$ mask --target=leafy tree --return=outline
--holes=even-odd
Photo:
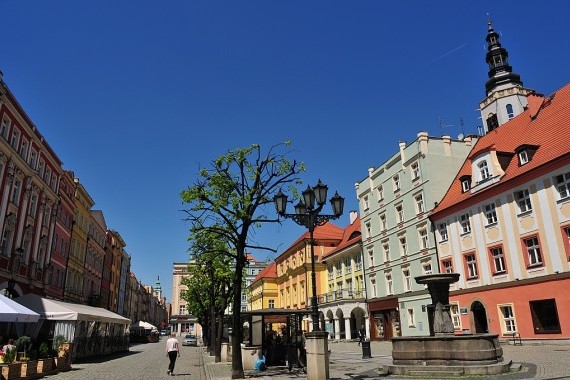
[[[282,187],[294,187],[300,184],[299,174],[304,170],[304,164],[287,159],[288,151],[283,152],[291,144],[287,142],[270,147],[265,155],[260,145],[255,144],[246,148],[231,150],[214,160],[209,168],[201,168],[197,179],[193,185],[181,192],[182,201],[190,206],[185,210],[190,226],[190,236],[205,231],[225,242],[229,248],[227,252],[219,253],[231,258],[235,266],[235,275],[233,279],[232,322],[233,335],[237,338],[242,336],[241,313],[241,297],[244,268],[247,264],[247,251],[252,250],[267,250],[275,252],[274,248],[258,245],[252,238],[252,234],[264,224],[279,222],[274,218],[270,218],[263,213],[265,206],[273,202],[273,196]],[[239,339],[232,339],[232,378],[244,378]]]
[[[188,304],[188,308],[197,318],[199,323],[203,326],[205,339],[210,352],[214,353],[216,362],[221,361],[221,340],[223,331],[222,320],[223,314],[230,300],[231,296],[233,273],[231,269],[231,259],[222,253],[230,251],[226,244],[214,237],[204,229],[190,236],[195,259],[190,263],[188,270],[191,275],[181,281],[189,289],[181,294]]]

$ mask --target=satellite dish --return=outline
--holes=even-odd
[[[464,135],[463,134],[459,134],[457,138],[459,139],[457,140],[463,140],[464,139]]]

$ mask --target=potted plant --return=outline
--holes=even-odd
[[[16,379],[21,377],[21,362],[15,362],[17,353],[17,348],[7,349],[2,356],[5,364],[2,364],[2,377],[6,380]]]
[[[28,336],[23,335],[16,339],[15,344],[18,350],[19,355],[21,360],[22,356],[24,358],[28,358],[27,351],[28,346],[31,340],[32,339]]]
[[[64,335],[57,335],[54,339],[54,346],[57,350],[58,354],[56,360],[57,369],[62,370],[69,369],[71,362],[71,356],[72,344],[68,342]]]
[[[54,360],[51,356],[51,351],[49,346],[47,342],[42,342],[39,347],[38,353],[39,357],[38,364],[37,373],[44,373],[52,371],[54,362]]]
[[[22,356],[21,358],[20,356],[21,368],[21,377],[25,378],[36,374],[37,372],[38,361],[36,360],[30,360],[30,358],[26,356]]]

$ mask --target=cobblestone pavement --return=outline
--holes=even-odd
[[[532,344],[526,343],[522,346],[503,345],[504,357],[506,361],[511,361],[522,364],[523,370],[517,373],[496,376],[458,377],[453,378],[467,380],[495,379],[504,380],[533,379],[551,380],[570,379],[570,366],[568,362],[570,358],[570,342],[555,344]],[[331,343],[329,347],[331,351],[329,371],[331,380],[352,379],[374,379],[387,378],[381,376],[379,369],[385,364],[391,364],[391,342],[371,342],[372,359],[362,359],[362,352],[356,343],[349,342],[347,343]],[[246,378],[251,380],[258,379],[268,380],[273,379],[281,380],[290,379],[306,379],[306,374],[295,368],[291,373],[284,367],[271,367],[266,371],[246,371]],[[224,380],[231,379],[231,367],[229,363],[213,363],[213,359],[204,353],[207,380]],[[420,377],[402,376],[389,376],[388,379],[421,379]],[[438,377],[430,377],[429,380],[436,380]]]
[[[203,347],[181,347],[181,357],[177,359],[174,377],[167,376],[168,359],[165,355],[163,339],[158,343],[141,344],[132,346],[128,352],[72,364],[72,370],[44,378],[53,380],[80,379],[124,380],[139,379],[159,379],[226,380],[231,379],[231,363],[214,363],[214,359],[205,352]],[[551,380],[570,379],[570,343],[561,344],[530,344],[525,342],[523,346],[503,345],[505,360],[523,364],[523,371],[519,373],[489,377],[461,377],[461,379],[484,379],[495,378],[500,380],[533,379]],[[362,352],[355,342],[341,343],[333,343],[328,346],[331,350],[330,363],[330,375],[332,380],[357,379],[381,379],[379,372],[382,365],[391,363],[391,342],[371,342],[372,359],[362,359]],[[299,369],[294,368],[291,374],[286,367],[271,367],[266,371],[246,371],[246,377],[250,380],[265,380],[306,379],[306,374]],[[417,377],[399,377],[391,376],[387,379],[421,379]]]
[[[96,359],[72,364],[72,370],[44,377],[49,380],[99,380],[124,380],[147,379],[206,380],[204,361],[201,347],[180,346],[180,355],[177,359],[173,376],[166,376],[169,362],[165,350],[165,341],[164,337],[160,342],[156,343],[141,344],[133,345],[128,352],[105,356]]]

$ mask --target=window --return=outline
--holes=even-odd
[[[328,279],[331,280],[334,278],[334,267],[331,265],[329,265],[328,268]]]
[[[466,234],[471,232],[471,230],[469,218],[469,214],[464,214],[460,216],[460,222],[462,233],[462,234]]]
[[[556,188],[557,188],[560,199],[565,199],[569,197],[570,197],[570,172],[568,172],[561,175],[556,176],[555,179]]]
[[[494,114],[490,113],[486,121],[487,123],[487,129],[489,132],[497,128],[498,126],[498,118],[496,114]]]
[[[519,165],[521,165],[521,166],[529,162],[529,159],[528,154],[526,150],[523,150],[518,153],[519,161]]]
[[[365,224],[366,236],[367,239],[370,239],[371,237],[371,225],[369,222]]]
[[[453,304],[450,304],[450,312],[452,320],[454,327],[455,330],[461,330],[461,320],[460,316],[459,305],[455,303],[451,303]]]
[[[401,236],[399,239],[400,245],[401,255],[404,256],[407,254],[407,243],[406,238],[405,236]]]
[[[441,223],[438,225],[438,229],[440,236],[440,240],[442,241],[446,241],[448,240],[447,225],[446,223]]]
[[[30,154],[29,161],[30,162],[28,162],[31,168],[35,170],[36,169],[37,159],[37,153],[36,151],[32,149]]]
[[[347,274],[351,274],[352,272],[352,261],[350,257],[346,257],[348,258],[345,258],[345,273]]]
[[[453,273],[453,267],[451,259],[446,259],[448,260],[442,260],[441,265],[443,274],[444,273]]]
[[[369,199],[367,195],[363,197],[363,204],[364,210],[368,210],[369,208]]]
[[[393,282],[391,273],[387,273],[385,277],[386,281],[386,290],[388,295],[394,294],[393,293]]]
[[[362,256],[359,254],[358,253],[355,257],[355,270],[357,271],[362,269]]]
[[[373,298],[377,297],[377,292],[376,283],[375,279],[371,279],[372,296]]]
[[[271,308],[275,308],[275,300],[272,299],[268,301],[268,307]]]
[[[468,179],[463,179],[461,180],[462,188],[462,192],[464,193],[470,190],[470,178]]]
[[[421,213],[425,212],[423,196],[424,195],[420,194],[415,197],[416,209],[417,214],[421,214]]]
[[[516,326],[512,305],[498,305],[500,311],[500,315],[502,324],[502,329],[505,334],[511,334],[517,331]]]
[[[423,249],[427,249],[429,244],[428,243],[429,239],[428,234],[428,232],[426,228],[423,228],[418,231],[419,232],[419,236],[420,248]]]
[[[465,261],[467,269],[467,277],[468,279],[472,279],[477,278],[478,275],[477,270],[476,257],[474,253],[470,253],[472,254],[466,254],[465,257]]]
[[[342,264],[341,262],[337,262],[336,265],[336,276],[338,277],[342,276]]]
[[[410,272],[409,268],[406,268],[402,270],[403,279],[404,289],[405,292],[411,291],[411,279]]]
[[[242,302],[246,302],[247,300],[247,295],[242,293],[241,296],[241,300]]]
[[[1,123],[0,128],[0,136],[7,140],[8,136],[9,129],[11,121],[10,120],[7,116],[4,116]]]
[[[514,117],[514,113],[512,104],[507,104],[506,106],[506,110],[508,118],[511,119]]]
[[[33,194],[30,199],[29,211],[28,215],[35,217],[37,205],[37,195],[35,194]]]
[[[394,176],[393,175],[392,181],[393,179],[393,188],[394,192],[399,191],[401,187],[400,186],[400,179],[398,174]]]
[[[414,308],[409,308],[407,309],[408,319],[408,325],[411,327],[415,326]]]
[[[186,305],[180,305],[179,308],[179,315],[185,315],[187,310],[186,307]]]
[[[380,227],[381,231],[386,231],[387,227],[387,221],[386,216],[385,214],[381,214],[379,218],[380,220]]]
[[[493,264],[493,268],[494,274],[501,274],[506,272],[505,258],[503,252],[502,248],[503,247],[499,246],[498,247],[494,247],[490,248],[490,253]]]
[[[547,299],[543,300],[529,301],[534,330],[536,334],[560,333],[561,331],[555,299]]]
[[[400,204],[395,206],[397,221],[398,219],[398,223],[402,223],[404,220],[404,213],[402,204]]]
[[[17,151],[18,151],[19,144],[20,138],[20,131],[19,131],[16,129],[15,128],[12,135],[11,144],[12,148]]]
[[[420,175],[419,163],[415,162],[411,165],[411,168],[412,180],[416,180],[419,179]]]
[[[25,162],[28,158],[28,147],[29,141],[25,139],[22,140],[22,144],[20,147],[20,158],[21,156],[24,160]]]
[[[378,185],[377,192],[378,200],[380,201],[384,199],[384,192],[383,187],[381,184],[379,187]]]
[[[389,262],[391,260],[390,251],[389,243],[387,242],[386,242],[382,244],[383,249],[385,262]]]
[[[15,204],[18,204],[20,193],[22,183],[20,179],[15,179],[14,182],[12,190],[12,195],[11,202]]]
[[[515,192],[515,197],[518,207],[519,211],[519,215],[520,214],[532,211],[532,205],[530,196],[529,191],[526,189],[519,191]]]
[[[529,238],[523,239],[524,244],[526,248],[527,254],[525,258],[528,267],[543,265],[542,260],[539,242],[537,236]]]
[[[368,251],[369,261],[369,266],[372,267],[374,266],[374,256],[373,249],[369,249]]]
[[[45,174],[45,163],[42,158],[41,160],[40,158],[39,162],[38,171],[41,178],[43,179]]]
[[[479,181],[482,182],[490,178],[491,177],[488,166],[487,161],[484,160],[478,164],[479,176]]]
[[[490,204],[484,206],[486,221],[486,225],[489,226],[493,225],[497,223],[497,216],[494,202]]]
[[[432,274],[432,267],[431,262],[426,262],[422,263],[422,270],[424,275],[427,275]]]

